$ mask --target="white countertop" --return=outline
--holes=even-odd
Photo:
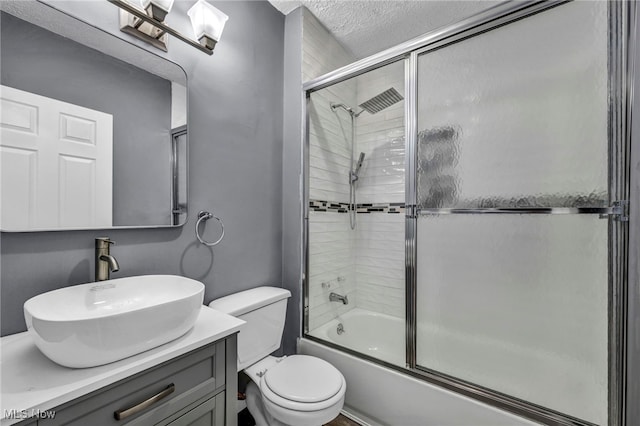
[[[46,358],[37,348],[29,335],[25,332],[0,338],[0,425],[11,425],[24,419],[6,419],[10,410],[34,414],[43,413],[62,404],[184,354],[237,332],[245,322],[239,319],[203,306],[194,326],[189,332],[175,340],[140,354],[112,363],[92,368],[74,369],[61,366]]]

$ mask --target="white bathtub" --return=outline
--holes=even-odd
[[[298,353],[315,356],[330,362],[344,374],[347,384],[344,412],[363,422],[373,426],[383,425],[398,426],[530,426],[539,424],[452,392],[402,373],[365,360],[302,337],[298,342]],[[401,319],[356,308],[337,319],[310,332],[312,336],[400,366],[405,366],[405,324]],[[338,336],[337,329],[340,322],[346,331]]]
[[[336,319],[308,333],[316,337],[393,364],[401,366],[405,366],[405,323],[403,319],[384,314],[372,312],[358,308],[355,308]],[[344,332],[339,335],[337,331],[339,323],[343,325]]]
[[[535,351],[520,345],[505,345],[505,343],[423,324],[422,337],[431,343],[431,347],[423,347],[420,360],[437,371],[468,379],[475,383],[491,384],[497,389],[504,389],[509,394],[526,400],[531,387],[548,390],[537,395],[540,405],[566,411],[578,417],[582,416],[596,424],[606,424],[606,407],[590,401],[606,401],[606,387],[594,382],[594,375],[584,375],[581,364],[572,359],[564,359],[552,353]],[[405,323],[403,319],[358,308],[354,308],[336,319],[310,332],[311,336],[401,367],[405,367]],[[546,366],[547,371],[553,371],[553,366],[563,373],[551,377],[547,374],[540,374],[540,368],[521,368],[522,363],[532,366]],[[501,358],[495,356],[496,350],[501,344],[500,352],[506,355]],[[342,324],[344,329],[342,334],[337,333],[338,324]],[[527,389],[520,387],[518,383],[527,383]],[[580,392],[570,392],[566,389],[580,389]],[[471,363],[469,353],[474,353]],[[550,386],[549,380],[553,380],[555,384]]]

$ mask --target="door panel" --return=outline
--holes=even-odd
[[[421,367],[447,374],[521,399],[600,424],[606,424],[608,381],[608,222],[595,215],[423,215],[418,218],[417,249],[417,364]]]
[[[416,362],[419,369],[433,371],[580,419],[603,425],[608,424],[609,371],[609,221],[572,207],[609,208],[609,124],[608,17],[607,2],[570,2],[487,32],[418,55],[417,120]]]
[[[84,227],[108,227],[112,225],[112,141],[112,115],[7,87],[1,86],[2,109],[0,141],[2,174],[0,186],[3,195],[1,229],[20,230],[63,226]]]
[[[608,93],[607,2],[572,2],[438,50],[420,55],[418,61],[418,204],[425,208],[525,207],[561,207],[608,206]]]

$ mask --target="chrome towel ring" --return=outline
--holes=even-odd
[[[198,219],[195,225],[195,230],[196,236],[200,243],[210,247],[219,244],[223,239],[225,234],[223,221],[218,217],[209,212],[205,211],[200,211],[198,214]],[[219,238],[214,242],[208,242],[203,239],[200,235],[199,231],[200,223],[207,220],[212,218],[216,219],[220,223],[221,229],[221,234]]]

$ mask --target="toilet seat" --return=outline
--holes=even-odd
[[[344,397],[345,389],[345,380],[341,373],[334,367],[325,361],[315,357],[303,355],[294,355],[286,358],[267,370],[260,381],[260,390],[264,398],[268,399],[272,403],[286,409],[298,411],[317,411],[325,409],[335,404]]]
[[[305,403],[315,403],[327,400],[338,393],[342,386],[341,375],[332,365],[321,359],[303,355],[295,355],[286,358],[268,370],[263,379],[270,390],[279,396],[288,400]]]

